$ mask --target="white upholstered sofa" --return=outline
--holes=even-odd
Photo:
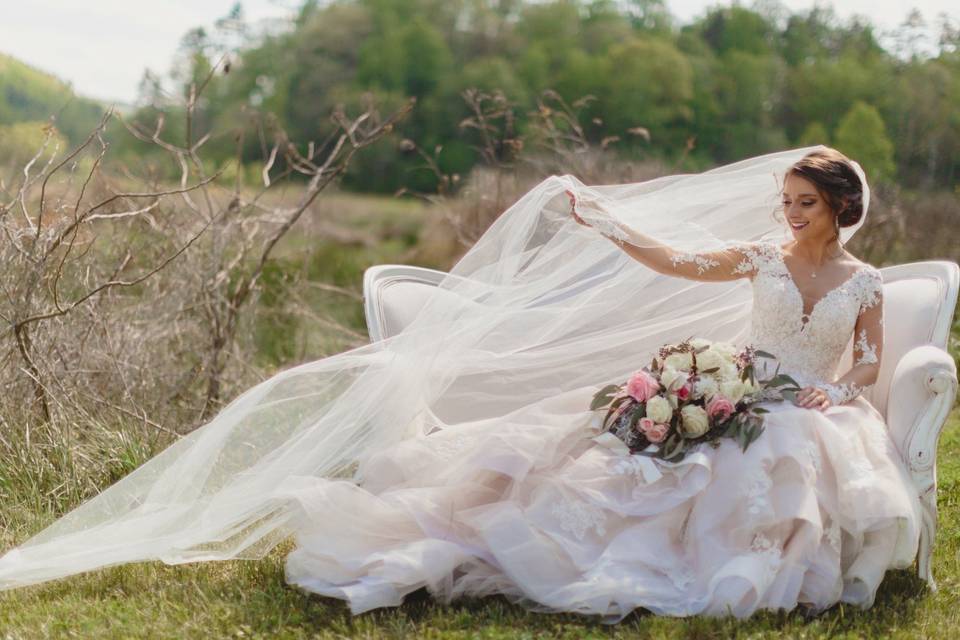
[[[867,399],[885,416],[892,437],[909,468],[924,509],[924,519],[917,561],[918,572],[932,590],[937,590],[930,565],[937,524],[936,477],[937,441],[957,395],[957,376],[954,360],[946,350],[960,283],[960,268],[955,262],[934,260],[883,267],[884,289],[885,342],[879,379],[866,393]],[[366,320],[371,342],[397,334],[411,322],[446,274],[437,270],[414,266],[385,264],[372,266],[365,271],[363,283]],[[841,372],[852,363],[852,337],[841,363]]]

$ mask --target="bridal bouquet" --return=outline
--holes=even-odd
[[[792,377],[779,373],[779,364],[771,379],[757,381],[755,364],[758,357],[775,358],[770,354],[748,345],[738,352],[730,343],[689,338],[681,343],[662,346],[650,365],[633,373],[625,383],[608,385],[596,393],[590,406],[591,410],[607,409],[602,422],[603,438],[616,437],[633,453],[656,457],[673,462],[681,460],[691,447],[707,440],[716,448],[720,437],[734,438],[744,451],[762,432],[763,414],[769,411],[755,405],[764,400],[792,399],[800,387]]]

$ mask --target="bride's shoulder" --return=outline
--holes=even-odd
[[[847,258],[851,266],[855,272],[861,272],[873,279],[879,278],[882,281],[882,274],[880,270],[870,263],[859,259],[855,256],[847,252]]]
[[[856,275],[860,275],[860,278],[853,278],[854,286],[854,292],[859,298],[863,308],[869,308],[876,305],[882,300],[883,286],[883,276],[881,271],[876,267],[870,263],[859,260],[851,255],[851,258],[855,265],[856,271]]]

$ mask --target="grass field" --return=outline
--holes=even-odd
[[[658,617],[639,611],[617,625],[604,625],[593,619],[570,614],[533,614],[498,598],[460,600],[448,605],[436,603],[423,591],[413,595],[400,608],[376,611],[354,617],[340,601],[318,597],[285,585],[282,561],[290,546],[281,544],[265,560],[217,562],[170,566],[157,562],[121,566],[10,592],[0,592],[0,639],[62,638],[463,638],[740,638],[763,637],[806,638],[956,638],[960,625],[960,567],[957,560],[960,513],[960,410],[954,410],[942,436],[938,454],[939,526],[933,569],[940,589],[931,594],[913,570],[888,571],[873,608],[865,611],[840,603],[812,621],[806,621],[796,612],[760,612],[748,620]]]

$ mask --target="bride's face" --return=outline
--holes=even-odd
[[[782,194],[784,214],[795,239],[806,241],[828,240],[835,235],[835,215],[826,199],[819,194],[814,183],[803,177],[795,174],[791,174],[786,177]]]

